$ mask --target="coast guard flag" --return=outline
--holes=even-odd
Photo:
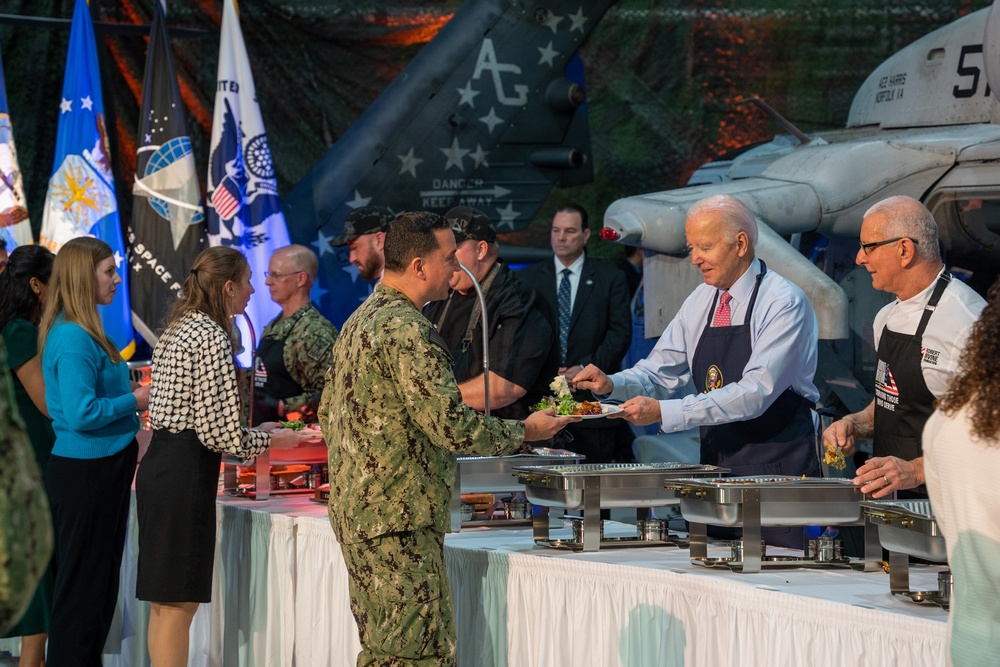
[[[151,346],[157,339],[155,332],[163,323],[196,257],[207,245],[204,217],[191,142],[188,134],[161,3],[157,0],[153,3],[154,13],[149,41],[137,142],[136,172],[133,190],[134,200],[132,223],[129,229],[129,269],[133,298],[131,306],[133,325]]]
[[[126,360],[134,353],[134,336],[129,310],[128,269],[116,201],[99,76],[95,36],[86,0],[76,0],[59,113],[53,172],[50,179],[44,206],[40,242],[56,253],[68,240],[90,234],[111,246],[122,281],[111,305],[98,307],[106,333],[115,343]]]
[[[256,292],[246,310],[258,335],[268,322],[280,313],[280,307],[269,299],[264,275],[271,253],[289,244],[288,232],[280,206],[275,175],[246,49],[233,0],[223,0],[223,14],[207,193],[206,214],[210,244],[231,246],[240,250],[248,259],[252,272],[252,284]],[[239,357],[243,366],[249,366],[251,341],[242,318],[237,318],[245,350]]]
[[[9,116],[5,85],[2,58],[0,58],[0,238],[4,239],[8,253],[16,247],[33,243],[33,239],[23,189],[21,173],[18,165],[11,123]]]

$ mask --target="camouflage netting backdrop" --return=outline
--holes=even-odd
[[[733,102],[758,94],[804,131],[844,126],[855,90],[871,70],[892,53],[935,28],[989,4],[986,0],[908,2],[904,0],[802,0],[690,1],[620,0],[605,16],[582,49],[586,70],[596,179],[593,184],[554,193],[537,221],[507,242],[547,247],[546,215],[559,203],[573,199],[589,207],[597,224],[605,208],[617,197],[681,186],[698,164],[734,149],[770,138],[777,129],[761,112]],[[240,4],[242,25],[283,197],[456,10],[461,2],[275,0],[246,0]],[[37,233],[52,159],[69,28],[5,23],[0,18],[0,39],[12,121],[33,225]],[[221,3],[216,0],[168,0],[168,26],[187,31],[174,37],[173,48],[203,188],[216,80]],[[98,27],[103,87],[123,222],[131,219],[131,188],[147,37]],[[94,20],[120,24],[149,24],[153,0],[89,0]],[[3,14],[69,19],[73,0],[5,0]],[[597,254],[617,253],[619,248],[605,244]]]

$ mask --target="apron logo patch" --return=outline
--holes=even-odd
[[[878,363],[875,379],[876,389],[880,389],[889,395],[895,396],[899,396],[899,391],[888,363],[880,359]]]
[[[921,357],[924,362],[929,364],[936,365],[938,364],[939,357],[940,355],[940,351],[927,348],[923,347],[921,350]]]
[[[899,402],[899,390],[895,382],[890,368],[887,362],[879,359],[875,379],[875,394],[876,406],[890,411],[894,411]]]
[[[722,387],[724,383],[723,375],[721,369],[715,365],[709,367],[706,375],[705,384],[705,393]]]
[[[255,387],[260,388],[267,382],[268,374],[263,359],[257,359],[257,362],[254,373],[254,381]]]

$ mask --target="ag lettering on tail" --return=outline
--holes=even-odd
[[[282,203],[292,240],[314,248],[320,256],[320,308],[335,324],[341,324],[373,287],[359,278],[344,249],[329,248],[328,240],[340,234],[346,215],[356,207],[368,205],[388,207],[394,213],[417,209],[443,212],[456,205],[472,205],[489,215],[499,231],[513,231],[526,226],[554,187],[589,183],[593,176],[582,67],[576,52],[609,7],[612,1],[545,1],[531,8],[501,0],[469,0],[301,181]]]

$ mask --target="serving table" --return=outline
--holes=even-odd
[[[445,555],[453,592],[458,632],[458,663],[463,667],[537,666],[750,665],[945,665],[947,612],[936,606],[913,605],[892,597],[887,574],[836,570],[776,570],[745,574],[693,566],[687,550],[658,548],[572,552],[535,546],[531,529],[469,530],[446,536]],[[219,524],[213,602],[200,608],[192,628],[190,666],[353,665],[360,647],[349,607],[346,569],[324,507],[298,496],[260,502],[220,496],[217,514]],[[136,548],[134,507],[125,557],[117,625],[112,629],[104,664],[137,667],[149,664],[144,641],[149,606],[134,599]],[[943,566],[913,566],[910,572],[911,583],[925,588],[934,585]],[[634,534],[635,526],[608,522],[605,530],[610,536]]]

